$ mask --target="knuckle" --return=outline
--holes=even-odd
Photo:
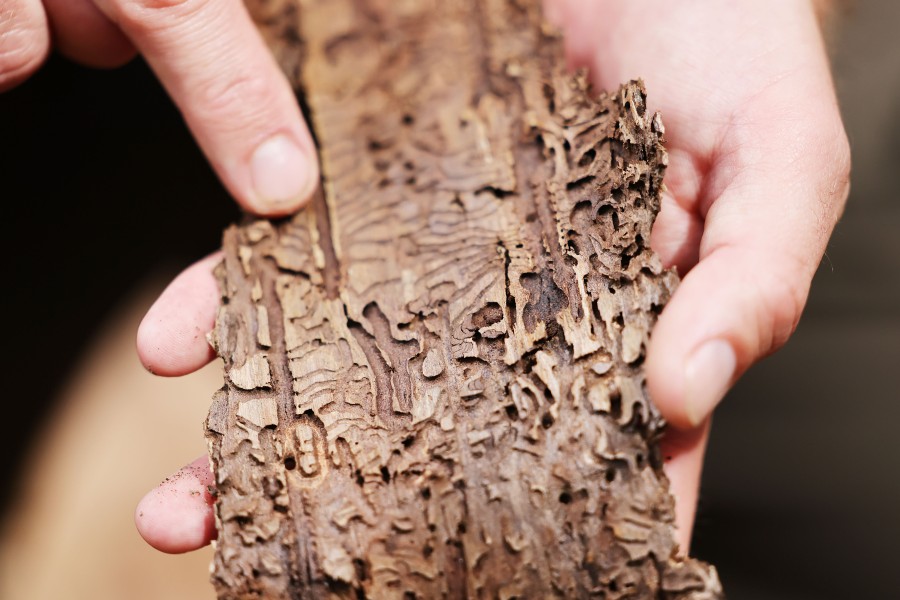
[[[21,82],[37,70],[46,58],[49,48],[49,42],[47,32],[42,29],[26,23],[16,22],[0,23],[0,69],[0,89],[11,87]]]

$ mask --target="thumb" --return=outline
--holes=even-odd
[[[758,247],[724,246],[709,254],[687,275],[657,324],[648,354],[647,369],[651,395],[668,421],[678,428],[699,427],[738,377],[755,361],[781,346],[794,330],[807,297],[811,275],[808,269],[797,261],[786,260],[770,251],[764,255]]]
[[[794,170],[771,168],[778,166],[759,163],[731,177],[729,185],[719,193],[707,213],[700,248],[700,261],[686,276],[661,315],[652,336],[646,362],[649,392],[665,418],[678,429],[700,427],[737,378],[753,363],[782,346],[795,329],[808,296],[810,284],[848,193],[849,152],[841,129],[836,134],[818,148],[829,149],[794,162]],[[776,173],[770,177],[760,177],[760,173]]]

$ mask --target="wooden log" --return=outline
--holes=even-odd
[[[708,599],[722,597],[714,568],[678,556],[673,536],[673,506],[657,443],[664,423],[646,395],[642,365],[651,328],[678,281],[647,246],[666,162],[660,117],[646,113],[644,87],[635,81],[598,98],[590,94],[584,76],[566,74],[559,38],[542,23],[536,2],[520,0],[300,0],[257,3],[252,8],[289,73],[302,84],[321,155],[324,183],[312,207],[285,221],[253,220],[225,232],[225,259],[217,272],[224,295],[213,340],[226,365],[226,385],[215,397],[206,428],[216,476],[218,540],[213,577],[220,598],[631,598]]]

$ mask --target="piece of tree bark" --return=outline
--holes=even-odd
[[[256,3],[252,8],[291,76],[301,76],[323,166],[323,190],[310,208],[283,222],[255,220],[225,232],[225,259],[217,272],[224,297],[213,338],[226,366],[226,386],[216,395],[206,427],[216,476],[218,541],[213,577],[220,598],[528,598],[561,597],[707,599],[722,597],[714,568],[675,555],[673,505],[657,444],[663,422],[646,396],[642,363],[650,329],[678,280],[647,247],[666,161],[659,116],[646,114],[643,86],[634,82],[598,99],[588,93],[585,77],[566,75],[560,40],[542,24],[536,2],[521,0],[303,0]]]

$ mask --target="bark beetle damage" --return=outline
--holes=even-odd
[[[228,374],[210,412],[206,430],[216,474],[218,538],[213,577],[220,598],[721,598],[715,569],[675,555],[673,504],[655,447],[663,422],[646,397],[642,364],[650,328],[678,281],[647,247],[666,161],[659,116],[645,114],[643,86],[634,82],[598,99],[588,93],[585,77],[565,74],[560,41],[542,26],[536,3],[521,0],[455,1],[301,0],[255,3],[251,7],[290,75],[300,74],[320,147],[325,185],[311,208],[284,222],[253,221],[225,232],[225,259],[217,272],[224,298],[213,337]]]

